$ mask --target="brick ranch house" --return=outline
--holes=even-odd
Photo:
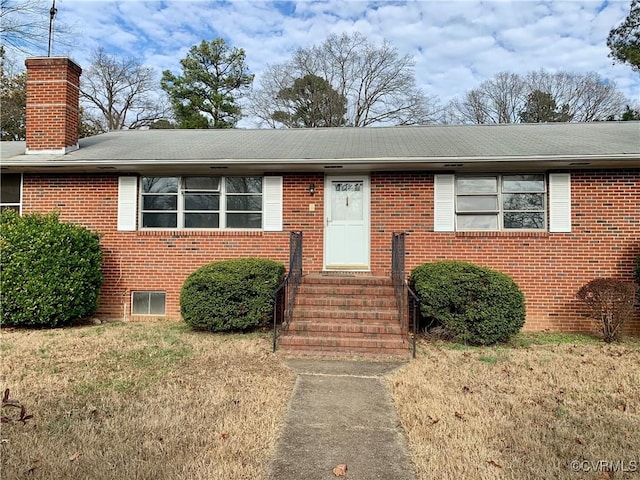
[[[80,224],[102,235],[105,280],[97,313],[104,318],[179,318],[179,294],[184,279],[198,267],[216,260],[251,256],[266,257],[288,264],[290,231],[303,232],[303,273],[354,272],[374,277],[390,276],[392,232],[406,232],[406,272],[423,263],[443,259],[465,260],[496,269],[513,277],[527,297],[526,330],[592,330],[592,322],[584,316],[574,294],[586,281],[606,275],[632,281],[635,261],[640,252],[640,124],[636,122],[607,122],[584,124],[530,124],[483,126],[441,126],[267,130],[174,130],[118,131],[78,140],[78,85],[81,68],[67,58],[35,58],[27,60],[27,141],[2,143],[2,206],[16,208],[22,213],[59,211],[63,220]],[[640,318],[636,315],[627,328],[640,334]]]

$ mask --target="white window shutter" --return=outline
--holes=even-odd
[[[455,208],[454,204],[455,194],[454,188],[455,176],[452,174],[441,174],[439,175],[434,175],[434,231],[451,232],[455,231]]]
[[[265,176],[263,184],[263,231],[283,231],[283,176]]]
[[[117,231],[136,231],[137,204],[137,177],[131,176],[127,176],[118,178],[118,204]]]
[[[549,232],[571,232],[571,178],[569,173],[554,173],[549,175]]]

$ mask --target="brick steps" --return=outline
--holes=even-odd
[[[291,321],[286,330],[279,339],[279,349],[284,355],[343,356],[360,356],[376,358],[390,357],[399,358],[406,358],[409,354],[407,337],[401,326],[393,287],[389,278],[375,277],[359,275],[307,275],[303,279],[298,291]]]
[[[333,337],[309,337],[307,338],[287,335],[281,338],[280,347],[286,351],[291,352],[298,349],[303,350],[308,353],[313,352],[325,352],[338,355],[343,354],[371,353],[384,356],[393,355],[408,355],[408,346],[400,339],[394,342],[378,338],[373,339],[357,338]]]

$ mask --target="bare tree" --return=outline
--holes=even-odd
[[[24,140],[26,135],[26,72],[14,75],[5,75],[4,71],[0,70],[0,102],[2,111],[0,117],[0,140],[5,141],[9,141]]]
[[[461,99],[453,99],[452,106],[458,114],[461,123],[487,124],[492,123],[514,123],[519,121],[519,113],[526,100],[527,94],[522,78],[516,74],[505,72],[500,72],[494,78],[482,82],[478,88],[466,92]]]
[[[551,73],[543,69],[530,72],[523,76],[517,74],[505,72],[498,73],[494,78],[482,82],[478,88],[468,91],[460,98],[456,98],[449,105],[460,123],[490,124],[497,123],[513,123],[522,121],[520,112],[525,111],[528,99],[536,91],[548,94],[565,109],[563,118],[576,122],[587,122],[605,119],[612,115],[618,115],[625,107],[625,96],[618,90],[614,82],[604,80],[595,72],[581,74],[562,71]]]
[[[104,131],[124,129],[134,129],[151,125],[156,120],[166,118],[167,106],[159,91],[155,73],[152,68],[142,66],[137,59],[125,58],[121,59],[107,53],[102,49],[98,49],[93,54],[91,65],[83,73],[81,84],[81,98],[85,100],[88,117],[95,120],[96,116],[90,111],[98,109],[105,123],[101,126]]]
[[[47,52],[50,21],[55,14],[50,0],[0,0],[0,35],[4,48],[10,49],[26,54],[32,54],[40,52]],[[66,39],[71,30],[67,25],[56,20],[54,29],[55,39],[66,45]]]
[[[268,66],[261,79],[261,88],[254,91],[250,98],[250,108],[252,113],[271,126],[277,126],[272,117],[273,112],[281,109],[277,96],[282,90],[292,88],[295,79],[312,75],[325,79],[339,95],[347,99],[346,125],[357,127],[387,124],[402,125],[432,123],[439,112],[435,99],[428,97],[416,86],[413,60],[410,55],[400,56],[396,48],[386,41],[381,45],[373,45],[361,34],[329,36],[322,44],[296,51],[288,63]]]
[[[529,72],[525,79],[528,90],[533,91],[538,90],[550,93],[558,104],[568,105],[568,113],[575,122],[588,122],[605,119],[610,116],[620,114],[627,102],[624,96],[617,88],[615,82],[603,80],[598,73],[592,72],[580,74],[563,71],[551,73],[542,69],[537,71]]]

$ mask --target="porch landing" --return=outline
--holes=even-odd
[[[407,332],[403,330],[391,279],[386,277],[376,277],[359,273],[342,273],[332,272],[328,274],[311,274],[304,276],[298,290],[291,320],[288,326],[279,339],[279,351],[286,355],[305,355],[329,357],[347,357],[396,358],[409,359],[409,345]]]

